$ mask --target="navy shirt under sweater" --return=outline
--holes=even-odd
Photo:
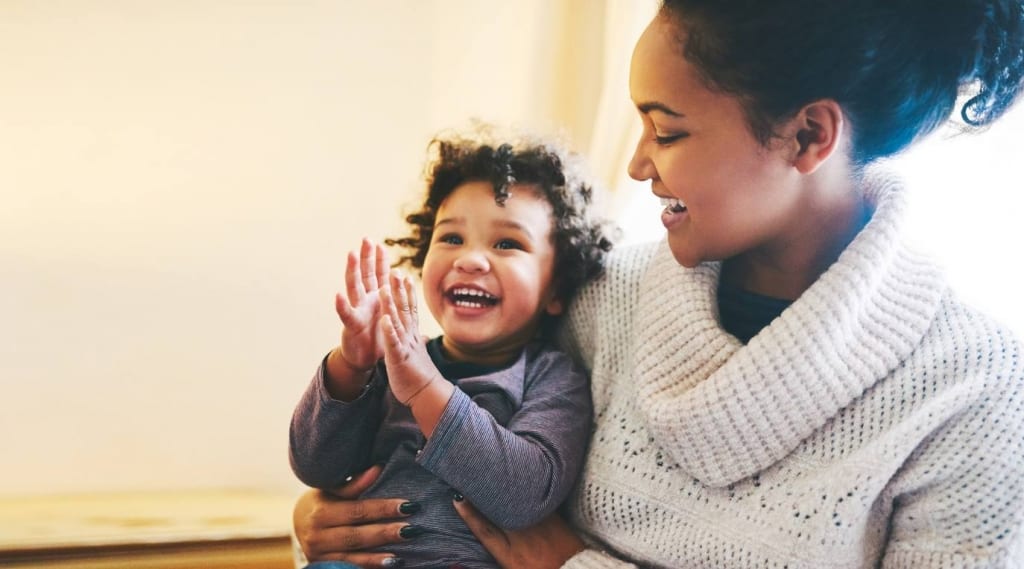
[[[401,556],[405,567],[497,567],[495,561],[477,541],[452,506],[452,495],[457,490],[498,526],[516,528],[532,525],[553,511],[566,499],[581,469],[593,422],[588,378],[566,354],[536,342],[528,345],[513,364],[500,370],[445,360],[438,337],[427,344],[432,358],[442,374],[457,387],[429,441],[425,439],[409,410],[395,399],[388,386],[385,365],[378,363],[361,397],[349,403],[331,399],[324,385],[324,365],[320,367],[293,414],[290,436],[290,456],[293,469],[302,482],[317,488],[334,488],[343,484],[346,477],[377,463],[385,465],[381,476],[362,496],[401,498],[421,504],[421,511],[402,520],[426,529],[423,535],[378,549]]]

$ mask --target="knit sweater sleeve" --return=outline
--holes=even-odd
[[[631,563],[621,561],[601,551],[592,548],[588,548],[578,553],[563,565],[561,569],[635,569],[637,566]]]
[[[294,410],[290,426],[289,441],[289,457],[292,470],[303,483],[315,488],[330,489],[341,486],[347,477],[367,467],[371,449],[381,418],[381,402],[384,380],[376,369],[368,382],[368,388],[353,402],[343,402],[332,398],[326,390],[324,372],[325,367],[322,363]]]
[[[893,510],[889,537],[882,566],[887,569],[1014,568],[1024,567],[1024,372],[1019,345],[997,329],[990,328],[985,337],[979,335],[987,357],[974,359],[983,369],[965,369],[963,375],[968,376],[951,395],[957,400],[969,402],[924,441],[904,465],[893,486]]]

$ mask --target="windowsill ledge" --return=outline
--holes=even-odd
[[[51,562],[63,567],[91,567],[87,560],[118,559],[119,564],[131,561],[132,566],[146,566],[145,557],[164,559],[158,567],[174,567],[168,557],[192,558],[191,564],[202,558],[212,566],[290,567],[291,555],[289,544],[291,512],[296,496],[253,491],[231,490],[209,490],[24,497],[0,497],[0,566],[46,567]]]

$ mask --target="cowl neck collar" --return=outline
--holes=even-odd
[[[640,287],[639,312],[632,350],[637,378],[637,404],[656,440],[686,471],[708,486],[721,487],[754,475],[791,453],[799,444],[906,359],[926,332],[938,309],[945,286],[938,267],[906,246],[900,231],[905,208],[902,188],[894,176],[876,172],[865,180],[865,194],[875,210],[870,220],[835,263],[778,318],[745,345],[722,329],[718,323],[716,293],[721,264],[710,262],[689,270],[678,265],[664,241],[658,247]]]

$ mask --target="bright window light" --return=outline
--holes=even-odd
[[[1020,336],[1024,336],[1024,296],[1020,291],[1023,284],[1020,253],[1024,243],[1024,180],[1020,170],[1024,164],[1024,104],[1019,104],[987,131],[971,134],[958,134],[955,127],[943,128],[888,164],[907,182],[909,206],[908,232],[918,247],[928,252],[944,266],[950,286],[965,301],[1013,329]],[[659,221],[660,203],[650,194],[650,184],[623,180],[617,191],[627,192],[630,198],[624,201],[618,221],[623,229],[623,242],[630,243],[660,239],[665,232]]]

